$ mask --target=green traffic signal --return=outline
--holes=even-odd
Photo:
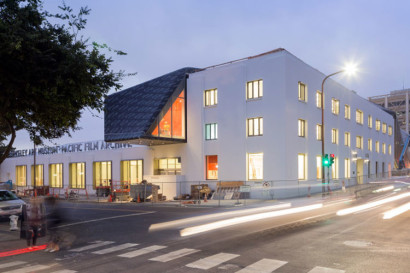
[[[330,162],[329,159],[328,154],[325,154],[323,160],[323,166],[327,166],[326,167],[330,166]]]

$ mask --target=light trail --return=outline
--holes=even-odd
[[[180,234],[182,237],[196,234],[221,228],[239,224],[253,221],[271,218],[286,215],[318,209],[323,207],[323,204],[316,204],[302,207],[286,209],[277,211],[261,213],[257,214],[239,217],[234,218],[225,220],[218,221],[213,223],[205,224],[192,227],[186,228],[180,231]]]
[[[361,205],[350,208],[339,210],[337,213],[338,216],[341,216],[353,213],[371,208],[384,204],[395,201],[400,199],[405,198],[410,196],[410,192],[408,192],[406,193],[387,198],[381,200],[375,201]]]
[[[410,210],[410,202],[406,204],[388,211],[384,213],[383,219],[390,219],[403,213],[408,212],[406,211]]]
[[[386,191],[393,190],[394,188],[394,186],[389,186],[379,189],[373,191],[373,193],[385,192]]]

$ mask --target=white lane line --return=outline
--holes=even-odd
[[[241,255],[225,253],[220,253],[215,255],[207,257],[203,259],[198,260],[192,263],[186,265],[187,267],[194,268],[202,269],[206,270],[216,266],[239,256]]]
[[[270,273],[286,264],[288,262],[284,261],[269,259],[263,259],[259,261],[246,267],[241,270],[240,270],[235,273]]]
[[[200,250],[185,248],[179,250],[171,252],[170,253],[159,256],[149,259],[149,260],[153,261],[166,262],[183,257],[200,251]]]
[[[86,246],[78,248],[72,249],[69,251],[76,252],[80,252],[91,249],[96,248],[107,245],[114,243],[113,241],[97,241],[96,243]]]
[[[76,273],[77,271],[65,269],[62,270],[50,272],[53,273]]]
[[[310,271],[307,273],[343,273],[346,271],[337,269],[323,267],[317,266]]]
[[[139,245],[138,244],[132,243],[126,243],[121,245],[120,245],[105,249],[93,252],[91,253],[96,254],[105,254],[110,253],[121,250],[135,246]]]
[[[148,212],[139,213],[123,215],[108,217],[102,218],[79,222],[69,224],[61,225],[55,228],[59,228],[66,227],[76,225],[89,223],[94,222],[101,221],[118,218],[127,217],[142,215],[155,213],[155,211],[152,211]]]
[[[13,261],[15,262],[3,263],[5,264],[0,264],[0,269],[10,267],[21,265],[27,263],[23,261]]]
[[[135,257],[159,250],[168,247],[166,246],[153,245],[153,246],[148,247],[133,251],[119,255],[117,256],[122,257],[131,258]]]
[[[22,268],[5,272],[2,273],[25,273],[34,272],[47,269],[51,267],[50,266],[42,265],[36,265],[32,266],[24,267]]]

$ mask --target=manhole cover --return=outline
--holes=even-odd
[[[372,245],[372,243],[371,242],[363,241],[345,241],[344,244],[348,246],[355,247],[367,247]]]

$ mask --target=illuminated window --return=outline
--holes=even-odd
[[[345,132],[344,137],[344,145],[350,147],[350,132]]]
[[[209,180],[214,180],[218,179],[218,157],[217,155],[214,155],[210,156],[206,156],[206,179]]]
[[[384,135],[387,131],[387,127],[386,123],[382,123],[382,133],[384,133]]]
[[[363,112],[360,110],[356,110],[356,123],[361,124],[363,124]]]
[[[301,119],[299,119],[298,122],[298,136],[301,137],[305,137],[306,135],[306,121]]]
[[[363,145],[363,140],[362,136],[356,136],[356,148],[361,149],[362,149]]]
[[[27,186],[27,167],[26,165],[22,165],[20,166],[16,166],[16,185],[19,186],[23,187]]]
[[[299,82],[298,85],[298,99],[301,101],[307,102],[307,88],[306,84],[305,84],[301,82]]]
[[[331,167],[332,169],[332,179],[338,179],[339,177],[339,171],[338,164],[339,166],[338,162],[339,164],[338,159],[338,157],[335,157],[334,160],[334,162]]]
[[[35,183],[34,180],[34,167],[35,166],[31,165],[31,184],[33,187],[38,186],[43,186],[44,184],[44,175],[43,177],[44,171],[44,167],[41,163],[41,165],[36,165],[36,168],[35,173],[36,171],[35,178]]]
[[[392,153],[392,146],[390,145],[388,145],[388,152],[390,156]]]
[[[316,94],[316,105],[318,108],[322,108],[322,96],[321,98],[322,93],[319,91],[317,91]]]
[[[75,189],[85,189],[85,163],[70,163],[69,168],[69,180],[70,188]]]
[[[62,188],[63,186],[63,164],[49,164],[49,183],[50,187],[57,188]]]
[[[262,180],[263,178],[263,153],[255,153],[251,154],[248,154],[248,180]]]
[[[254,80],[256,81],[251,81],[247,82],[247,99],[254,99],[259,98],[263,96],[263,80]]]
[[[247,120],[248,126],[248,136],[259,136],[263,135],[263,118],[259,117],[257,118],[250,118]]]
[[[368,150],[371,151],[372,151],[372,139],[369,138],[368,141]]]
[[[110,186],[110,182],[112,178],[111,171],[111,161],[104,161],[102,162],[94,162],[93,165],[93,179],[94,177],[93,184],[94,188],[97,187],[103,186],[104,187]]]
[[[120,166],[121,164],[121,181],[126,181],[133,185],[137,184],[141,182],[143,178],[143,160],[123,160],[125,161],[121,161]]]
[[[382,143],[382,153],[385,154],[386,154],[386,144],[384,143]]]
[[[376,119],[375,123],[375,127],[376,131],[380,131],[380,128],[381,124],[380,120],[378,120]]]
[[[375,150],[378,154],[380,152],[379,147],[379,141],[376,141],[375,144]]]
[[[322,134],[321,130],[322,126],[321,124],[317,124],[316,127],[316,139],[320,141],[321,139],[322,141],[321,132]]]
[[[317,175],[317,179],[322,179],[322,158],[319,154],[319,156],[316,156],[316,163]]]
[[[392,134],[392,126],[388,126],[388,135],[391,136]]]
[[[370,114],[368,117],[368,127],[371,128],[372,128],[373,124],[372,126],[372,117]]]
[[[349,119],[350,121],[351,115],[350,107],[349,105],[345,105],[345,119]]]
[[[332,129],[332,143],[334,144],[338,144],[338,130],[336,129]]]
[[[349,158],[345,158],[345,178],[350,178],[350,160]]]
[[[332,98],[332,105],[331,110],[333,114],[338,115],[339,113],[339,100],[338,100],[334,98]]]
[[[307,175],[306,164],[306,155],[304,154],[298,154],[298,179],[301,180],[306,180]]]
[[[210,106],[217,105],[218,102],[217,89],[211,89],[209,90],[205,90],[204,93],[205,102],[205,106]]]
[[[154,174],[157,175],[181,175],[181,158],[179,157],[177,158],[167,158],[155,159],[154,162]]]
[[[218,128],[217,123],[212,123],[210,124],[205,124],[205,140],[216,140],[218,137]]]

